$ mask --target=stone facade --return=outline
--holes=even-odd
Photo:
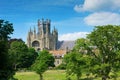
[[[38,27],[37,31],[35,27],[34,26],[34,30],[29,29],[31,30],[28,32],[27,41],[27,45],[28,47],[32,47],[36,50],[40,50],[47,49],[49,52],[50,53],[54,56],[55,60],[54,64],[56,65],[54,66],[59,66],[62,62],[62,58],[63,58],[65,54],[71,50],[72,50],[73,47],[75,43],[75,41],[58,41],[58,32],[56,28],[53,29],[51,33],[51,29],[50,31],[51,27],[51,21],[47,19],[48,20],[41,19],[43,20],[38,20]]]
[[[27,45],[28,47],[32,47],[36,49],[37,50],[41,50],[45,49],[50,50],[56,50],[57,48],[58,36],[58,32],[56,28],[53,29],[51,33],[50,27],[51,29],[51,22],[48,18],[47,20],[41,19],[43,20],[38,20],[38,27],[37,32],[35,27],[34,30],[29,29],[31,30],[28,32],[27,41]]]

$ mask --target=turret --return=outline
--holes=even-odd
[[[36,39],[36,28],[34,26],[34,39]]]
[[[48,18],[46,21],[46,33],[49,34],[50,34],[50,20]]]
[[[58,41],[58,31],[54,26],[54,30],[52,32],[53,36],[57,39],[55,40]]]
[[[38,33],[39,35],[41,30],[40,27],[41,23],[39,19],[38,20]]]
[[[42,19],[41,26],[41,31],[42,35],[44,35],[46,31],[45,26],[46,28],[44,19]]]
[[[41,23],[39,19],[38,18],[38,26],[39,28]]]
[[[54,26],[54,31],[53,29],[52,34],[54,38],[54,50],[58,49],[57,48],[58,36],[58,32],[56,28]]]
[[[31,47],[31,37],[33,34],[32,30],[31,29],[30,27],[30,31],[28,33],[27,39],[27,43],[28,47]]]
[[[43,35],[44,35],[44,28],[43,30],[44,24],[44,20],[43,18],[41,22],[38,18],[38,34]]]

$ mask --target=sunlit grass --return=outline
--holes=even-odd
[[[44,80],[65,80],[65,71],[61,70],[49,70],[47,71],[43,74],[43,76]],[[19,80],[39,80],[39,75],[34,72],[17,72],[14,77],[18,79]]]
[[[19,80],[39,80],[39,75],[33,72],[17,72],[14,77],[18,79]]]
[[[44,80],[66,80],[66,75],[64,70],[49,70],[47,71],[43,74],[43,76]],[[15,76],[13,76],[19,80],[39,80],[39,75],[34,72],[16,72]],[[87,77],[84,73],[81,78],[81,80],[97,80],[101,80],[101,78],[94,78],[92,74],[91,76],[90,74],[89,79],[87,79]],[[75,76],[71,76],[72,80],[76,80],[76,77]],[[116,80],[120,80],[119,74],[120,74],[119,72],[118,74],[118,78]],[[114,80],[115,79],[108,79],[110,80]]]

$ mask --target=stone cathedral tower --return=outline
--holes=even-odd
[[[58,32],[55,27],[52,31],[52,33],[50,29],[51,29],[50,26],[51,28],[51,23],[49,19],[48,21],[48,19],[44,21],[44,19],[40,20],[38,20],[38,28],[37,32],[35,27],[34,26],[34,30],[33,30],[30,29],[29,33],[28,31],[27,42],[28,47],[32,47],[36,49],[37,50],[41,50],[45,49],[52,50],[56,50],[57,48],[58,36]]]

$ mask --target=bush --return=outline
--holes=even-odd
[[[56,69],[65,70],[66,68],[66,64],[63,63],[61,64],[54,69]]]

